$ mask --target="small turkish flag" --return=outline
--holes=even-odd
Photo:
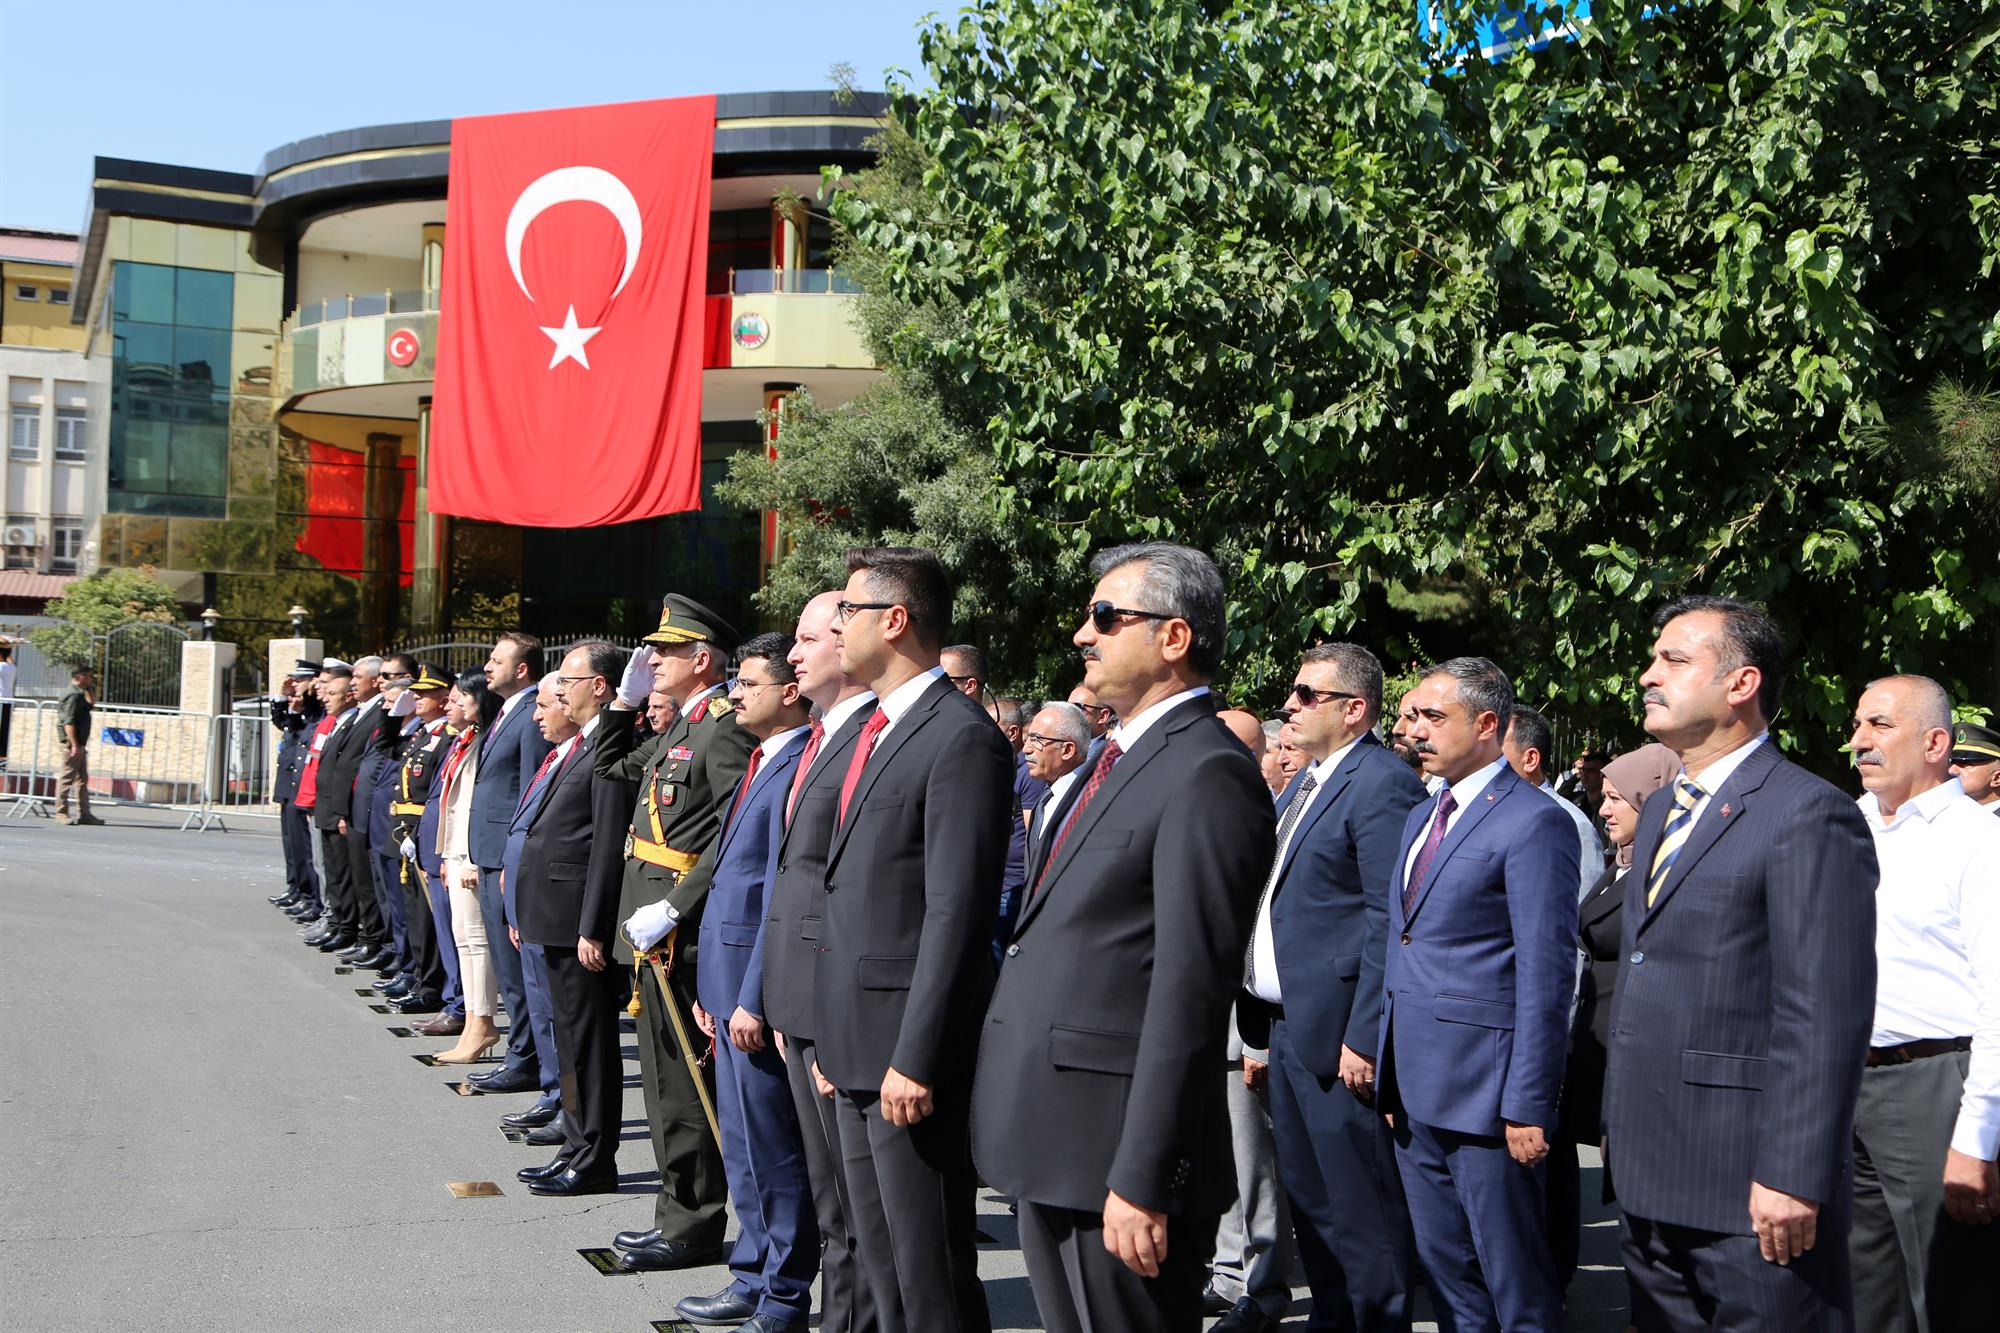
[[[454,120],[448,189],[445,268],[428,470],[431,506],[438,513],[532,526],[579,527],[625,522],[699,507],[702,343],[715,98],[701,97]]]

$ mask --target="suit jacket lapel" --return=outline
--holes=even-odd
[[[1281,855],[1280,872],[1273,895],[1282,890],[1285,874],[1310,831],[1338,800],[1361,766],[1364,745],[1379,744],[1365,733],[1351,748],[1339,767],[1316,795],[1313,807],[1305,813],[1293,831]]]
[[[1458,817],[1451,827],[1432,862],[1418,898],[1405,918],[1406,925],[1418,915],[1447,863],[1484,819],[1522,783],[1510,768],[1504,768]],[[1435,818],[1435,797],[1432,802],[1419,808],[1428,810],[1431,818]],[[1427,836],[1430,820],[1426,819],[1422,827],[1425,831],[1420,837]],[[1403,850],[1406,860],[1410,848],[1406,845]]]
[[[783,748],[761,766],[735,815],[741,816],[768,791],[772,782],[781,782],[788,792],[791,776],[807,739],[804,734],[792,737]],[[742,821],[741,817],[730,817],[725,824],[718,845],[716,858],[718,862]]]
[[[802,804],[807,791],[826,781],[829,773],[844,774],[853,744],[872,709],[865,707],[856,710],[843,724],[839,730],[828,735],[823,742],[820,754],[815,757],[814,767],[809,772],[799,798]],[[792,828],[796,821],[795,817],[793,822],[785,824],[779,840],[780,854],[787,848]]]
[[[1046,818],[1039,814],[1035,823],[1024,880],[1024,886],[1032,886],[1037,880],[1052,842],[1052,834],[1068,816],[1080,791],[1088,780],[1089,766],[1075,770],[1073,777],[1061,798],[1046,810]]]
[[[889,730],[888,737],[879,743],[863,767],[850,801],[850,816],[860,807],[867,795],[893,758],[932,717],[946,694],[956,692],[948,680],[938,676],[932,684]],[[851,817],[838,822],[828,857],[829,870],[842,851],[855,819]]]
[[[1766,738],[1740,765],[1709,799],[1650,908],[1643,908],[1645,876],[1640,877],[1641,904],[1644,912],[1639,929],[1643,931],[1664,908],[1695,865],[1730,828],[1741,824],[1743,815],[1749,810],[1752,796],[1778,764],[1780,758],[1774,743]],[[1666,798],[1660,820],[1660,831],[1674,807],[1671,783],[1661,789]],[[1650,869],[1650,850],[1644,868],[1635,858],[1634,869]],[[1648,841],[1655,848],[1658,844],[1658,835]]]
[[[558,762],[539,792],[533,805],[523,812],[527,820],[525,828],[532,829],[549,806],[556,791],[564,781],[572,780],[578,765],[582,765],[581,771],[588,782],[591,770],[587,755],[593,744],[593,738],[579,736],[575,747],[566,759]]]

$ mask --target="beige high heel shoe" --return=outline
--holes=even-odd
[[[492,1019],[484,1016],[468,1015],[465,1028],[454,1047],[433,1057],[434,1064],[471,1064],[483,1058],[500,1040],[500,1033]]]

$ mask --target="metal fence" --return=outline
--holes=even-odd
[[[149,708],[174,708],[180,700],[181,645],[193,636],[189,628],[164,622],[134,621],[89,638],[84,660],[97,672],[97,696]],[[53,700],[68,689],[71,664],[51,659],[25,637],[29,631],[62,623],[45,616],[0,622],[0,633],[13,642],[13,659],[17,668],[15,691],[19,698]]]
[[[455,641],[400,647],[396,650],[433,664],[454,675],[482,668],[492,649],[492,641]],[[628,650],[636,648],[641,641],[638,637],[580,635],[544,640],[544,670],[554,670],[563,656],[577,643],[597,638]]]
[[[230,713],[215,715],[130,705],[98,705],[93,712],[87,755],[89,785],[92,804],[175,810],[183,813],[182,830],[219,828],[223,812],[276,814],[269,800],[272,784],[267,745],[268,706],[256,699]],[[14,818],[52,815],[66,747],[55,700],[16,699],[10,707],[0,780],[0,812]]]

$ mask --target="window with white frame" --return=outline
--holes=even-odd
[[[57,380],[54,385],[55,419],[54,458],[59,461],[80,462],[86,459],[87,437],[86,386],[80,382]]]
[[[25,302],[39,301],[38,287],[28,284],[16,284],[16,299]]]
[[[4,531],[0,531],[0,535],[8,538],[4,546],[4,567],[8,569],[33,569],[36,565],[36,518],[31,515],[7,514],[4,520]],[[26,535],[30,540],[24,543],[13,539]]]
[[[52,523],[51,571],[58,573],[76,573],[83,542],[84,526],[80,517],[56,516]]]
[[[51,304],[60,305],[70,305],[70,288],[50,288],[48,299]]]
[[[10,407],[9,430],[9,458],[18,461],[38,461],[40,456],[39,435],[40,413],[39,406],[17,405]]]

